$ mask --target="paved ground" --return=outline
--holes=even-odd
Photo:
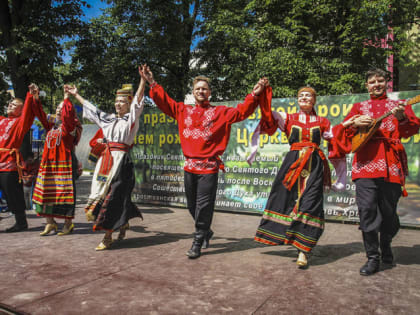
[[[307,270],[299,270],[295,263],[297,251],[289,247],[265,247],[254,242],[253,238],[260,216],[216,212],[213,226],[215,236],[210,248],[198,260],[189,260],[185,255],[191,244],[192,221],[186,209],[149,206],[143,206],[144,220],[136,219],[131,221],[132,229],[128,232],[127,239],[116,244],[112,250],[96,253],[94,249],[101,239],[103,234],[92,232],[90,223],[86,223],[82,209],[85,195],[82,191],[75,221],[76,228],[73,234],[61,237],[55,235],[41,237],[37,234],[44,229],[44,221],[28,211],[30,231],[13,234],[0,233],[0,309],[13,308],[16,312],[34,314],[318,314],[418,314],[420,309],[420,230],[404,229],[400,231],[393,244],[397,264],[394,268],[384,270],[371,277],[359,276],[359,268],[365,261],[360,232],[355,225],[335,223],[328,223],[324,234],[314,252]],[[12,218],[5,218],[0,223],[0,232],[13,223]],[[84,177],[78,184],[85,192],[89,178]]]

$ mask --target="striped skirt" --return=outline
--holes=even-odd
[[[282,182],[291,165],[296,161],[299,156],[299,151],[289,151],[275,179],[259,226],[256,233],[255,241],[269,245],[281,245],[286,244],[291,245],[304,252],[310,252],[315,246],[322,234],[324,227],[323,190],[323,164],[321,159],[318,154],[313,154],[302,173],[290,191],[286,189]]]

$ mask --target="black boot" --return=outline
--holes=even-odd
[[[380,236],[380,240],[381,258],[383,263],[386,264],[393,265],[394,259],[391,247],[392,238],[393,237],[388,234],[384,233],[381,232]]]
[[[202,249],[206,249],[209,248],[210,243],[209,242],[212,237],[214,234],[214,233],[210,228],[209,231],[207,233],[206,237],[205,237],[203,242]]]
[[[200,257],[201,255],[201,248],[205,238],[207,234],[207,232],[202,230],[200,230],[194,233],[194,237],[191,249],[189,251],[188,249],[187,255],[190,259],[194,259]]]
[[[20,217],[15,217],[16,221],[16,223],[11,227],[6,229],[5,231],[6,233],[10,233],[24,231],[28,229],[28,224],[26,218],[26,216],[21,216],[23,217],[18,216]]]
[[[375,230],[370,232],[362,232],[364,245],[368,261],[361,267],[360,271],[360,275],[369,276],[379,271],[380,264],[379,257],[379,243],[378,234]]]
[[[25,224],[20,224],[16,223],[11,227],[6,229],[5,232],[8,233],[19,232],[24,231],[28,229],[28,227],[27,223]]]

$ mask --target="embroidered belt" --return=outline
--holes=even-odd
[[[225,167],[223,162],[219,156],[213,156],[215,157],[203,158],[196,158],[186,157],[185,163],[184,166],[184,170],[195,172],[193,171],[217,172],[219,169],[225,172]]]
[[[113,165],[113,158],[111,152],[114,151],[120,151],[127,152],[130,150],[131,146],[128,145],[123,143],[111,142],[105,142],[105,147],[101,154],[102,159],[99,171],[97,176],[97,180],[105,182],[107,179],[110,171]]]
[[[16,167],[18,172],[19,178],[19,182],[22,182],[23,174],[23,170],[24,166],[20,164],[20,154],[19,149],[15,148],[11,149],[5,148],[0,148],[0,152],[9,152],[9,155],[11,155],[15,154],[16,162]]]
[[[324,186],[329,187],[331,186],[331,177],[330,170],[327,159],[322,151],[316,143],[308,142],[303,142],[299,143],[292,143],[290,151],[303,151],[301,156],[292,164],[287,172],[283,181],[283,185],[290,191],[295,183],[299,176],[306,177],[309,175],[309,171],[304,168],[308,161],[314,151],[317,151],[320,157],[323,162],[324,168],[324,177],[323,175],[324,182]]]

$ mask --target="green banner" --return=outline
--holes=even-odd
[[[220,172],[215,209],[245,212],[263,212],[274,179],[289,148],[286,135],[279,130],[272,136],[262,135],[256,160],[251,167],[246,161],[251,149],[250,144],[252,134],[260,119],[260,113],[259,109],[245,121],[233,125],[229,144],[222,158],[225,164],[226,173]],[[183,169],[184,159],[180,145],[177,122],[154,107],[149,105],[142,113],[139,131],[132,152],[132,156],[136,171],[136,186],[133,196],[134,201],[142,203],[152,203],[161,205],[186,206],[183,178]],[[420,214],[418,205],[420,201],[420,170],[419,166],[420,146],[420,133],[407,139],[402,140],[407,152],[410,173],[408,177],[406,186],[409,196],[400,199],[398,211],[402,225],[420,225]],[[347,158],[347,172],[348,178],[346,190],[339,193],[331,192],[324,195],[324,205],[326,218],[335,220],[358,221],[358,212],[355,203],[355,186],[351,179],[351,166],[352,158],[350,154]],[[318,115],[328,118],[333,125],[340,123],[351,108],[353,103],[368,99],[368,94],[317,97],[316,111]],[[273,99],[272,110],[294,113],[298,111],[296,98]],[[420,94],[420,90],[390,93],[389,98],[400,99],[410,98]],[[416,114],[420,117],[420,106],[413,105]],[[327,154],[327,144],[325,140],[320,146]],[[227,102],[222,105],[236,106],[236,102]],[[335,173],[331,164],[333,179],[335,179]]]

